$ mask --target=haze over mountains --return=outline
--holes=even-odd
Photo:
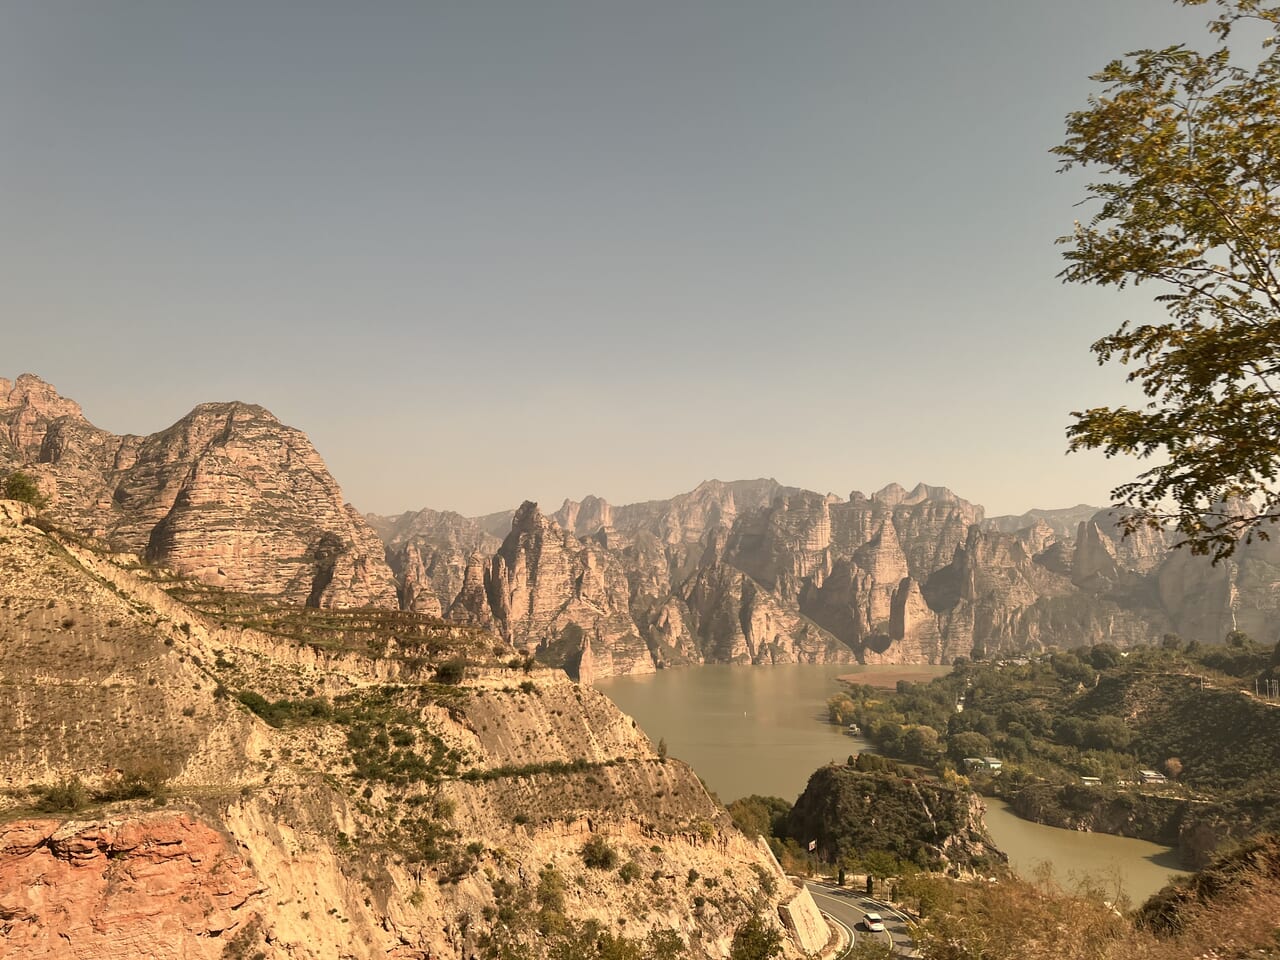
[[[671,499],[616,506],[596,497],[565,501],[552,513],[528,502],[513,511],[473,519],[435,510],[366,518],[348,503],[307,437],[256,405],[204,403],[163,431],[144,437],[114,435],[93,426],[74,403],[35,376],[26,375],[0,383],[0,469],[21,468],[38,478],[52,514],[122,550],[230,590],[264,592],[300,604],[324,607],[398,607],[493,629],[512,644],[583,677],[707,662],[948,662],[958,656],[1009,655],[1107,641],[1123,645],[1154,642],[1167,632],[1210,641],[1238,628],[1267,644],[1277,639],[1270,619],[1280,578],[1280,545],[1262,542],[1241,547],[1233,561],[1217,566],[1171,547],[1159,530],[1121,537],[1109,513],[1085,506],[994,518],[944,487],[887,488],[843,497],[787,487],[773,480],[710,481]]]

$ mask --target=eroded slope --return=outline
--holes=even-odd
[[[827,933],[807,894],[792,888],[764,848],[739,834],[687,766],[658,756],[643,734],[602,695],[540,670],[493,636],[417,616],[313,611],[311,620],[228,596],[204,597],[205,614],[173,597],[199,594],[197,587],[38,526],[24,509],[6,502],[0,515],[0,669],[7,735],[0,743],[4,826],[0,828],[0,956],[320,958],[382,956],[403,958],[540,955],[566,937],[625,938],[638,945],[655,936],[675,936],[691,957],[726,957],[734,929],[757,913],[780,930],[788,917],[787,955],[821,947]],[[464,682],[455,681],[458,655],[470,662]]]

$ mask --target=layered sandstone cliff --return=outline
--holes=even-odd
[[[486,556],[484,547],[453,565],[463,570],[462,587],[441,609],[457,622],[496,624],[508,639],[573,672],[585,652],[596,675],[706,662],[948,662],[958,656],[1015,655],[1107,641],[1125,645],[1155,642],[1167,631],[1218,640],[1231,629],[1245,629],[1263,642],[1273,641],[1280,551],[1266,540],[1243,546],[1231,562],[1217,567],[1173,547],[1163,530],[1143,527],[1125,537],[1115,513],[1079,507],[987,522],[981,509],[944,488],[920,484],[910,491],[894,483],[870,496],[855,491],[847,500],[761,480],[729,484],[712,481],[669,501],[617,506],[595,497],[566,502],[549,518],[525,505],[503,543]],[[477,523],[457,518],[436,543],[473,536]],[[393,554],[406,541],[389,540]]]
[[[440,617],[462,593],[467,581],[468,566],[476,556],[486,559],[495,553],[502,543],[502,538],[489,533],[479,521],[463,517],[456,513],[424,509],[392,519],[369,514],[367,519],[386,545],[387,558],[400,586],[401,606],[406,609]]]
[[[1151,642],[1168,632],[1210,640],[1240,628],[1264,643],[1276,640],[1280,547],[1258,540],[1218,567],[1175,549],[1163,530],[1143,528],[1123,537],[1114,514],[1077,508],[986,520],[982,508],[939,486],[888,486],[869,496],[856,491],[847,498],[786,487],[773,480],[710,481],[671,499],[617,506],[597,497],[566,501],[549,517],[532,506],[473,519],[427,509],[393,518],[361,517],[349,506],[308,439],[258,406],[205,403],[169,428],[147,437],[117,436],[93,427],[75,404],[36,377],[0,382],[0,470],[19,467],[34,474],[50,503],[49,518],[214,586],[320,607],[394,607],[460,624],[493,628],[510,644],[575,674],[586,657],[593,673],[633,672],[703,662],[947,662],[957,656],[1027,652],[1108,641],[1124,644]]]
[[[396,585],[377,534],[343,498],[341,491],[307,437],[260,407],[241,403],[204,403],[166,430],[146,437],[116,436],[91,425],[77,405],[34,376],[22,375],[16,382],[0,381],[0,468],[19,468],[34,475],[49,500],[48,515],[75,530],[103,538],[114,547],[232,590],[274,595],[315,606],[397,606]]]

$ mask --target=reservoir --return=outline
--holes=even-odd
[[[850,665],[787,665],[769,666],[713,665],[597,680],[595,686],[635,720],[655,744],[665,738],[671,755],[689,763],[724,804],[751,794],[776,795],[794,802],[815,769],[834,760],[842,761],[866,745],[826,721],[826,701],[841,689],[837,677],[850,673]]]
[[[779,796],[793,803],[816,768],[871,747],[864,741],[827,722],[826,701],[840,691],[839,677],[855,674],[857,682],[893,687],[898,679],[924,680],[949,672],[947,667],[855,666],[847,665],[707,666],[636,676],[602,678],[594,685],[634,718],[654,742],[665,738],[671,755],[688,762],[724,803],[752,794]],[[1163,886],[1178,869],[1175,855],[1166,847],[1134,839],[1048,827],[1018,818],[999,800],[987,799],[987,824],[993,838],[1019,874],[1033,878],[1040,863],[1050,863],[1055,880],[1069,887],[1088,877],[1114,897],[1115,881],[1136,904]]]
[[[1069,889],[1084,881],[1100,887],[1108,900],[1116,900],[1117,888],[1127,894],[1134,907],[1168,883],[1172,875],[1182,872],[1176,852],[1167,847],[1141,840],[1099,833],[1086,833],[1041,825],[1018,817],[1002,800],[984,797],[987,808],[985,819],[989,830],[998,847],[1009,856],[1011,865],[1022,877],[1035,877],[1041,863],[1050,863],[1055,881]]]

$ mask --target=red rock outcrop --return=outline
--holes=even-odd
[[[151,960],[190,960],[225,957],[238,938],[247,945],[256,934],[265,906],[263,887],[225,835],[187,813],[166,814],[97,821],[20,820],[0,826],[0,959],[55,958],[70,960],[104,960],[147,957]]]

